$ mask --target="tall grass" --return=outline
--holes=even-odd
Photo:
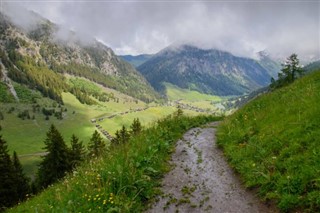
[[[101,158],[90,160],[60,182],[50,187],[38,195],[30,199],[26,202],[12,209],[7,212],[112,212],[142,212],[146,207],[159,192],[159,188],[160,181],[164,174],[170,169],[168,163],[170,155],[174,150],[176,140],[180,138],[187,129],[212,121],[218,118],[201,116],[196,117],[174,116],[173,115],[157,122],[153,127],[149,128],[136,137],[130,139],[129,143],[118,145],[111,145],[105,155]]]
[[[247,187],[253,188],[258,187],[260,196],[264,199],[275,201],[280,209],[285,212],[288,211],[320,212],[320,106],[320,71],[318,71],[298,80],[291,85],[262,96],[251,102],[235,113],[227,119],[219,126],[217,135],[218,143],[223,149],[232,166],[239,172]]]

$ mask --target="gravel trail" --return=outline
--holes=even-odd
[[[224,157],[222,151],[216,147],[215,136],[217,121],[208,125],[204,128],[194,128],[188,131],[181,140],[177,142],[175,154],[174,152],[171,162],[174,166],[173,170],[166,175],[162,183],[162,191],[165,193],[157,199],[159,200],[146,212],[150,213],[171,212],[195,212],[238,213],[253,213],[278,212],[268,207],[260,201],[252,192],[245,190],[238,178],[229,166]]]

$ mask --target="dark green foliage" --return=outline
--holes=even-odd
[[[123,125],[121,130],[117,130],[115,134],[115,137],[111,140],[112,144],[123,144],[128,142],[130,138],[130,135],[125,126],[124,127]]]
[[[179,104],[178,106],[177,109],[178,107],[176,114],[178,117],[183,115],[183,111],[180,106]]]
[[[13,166],[14,172],[13,170],[14,177],[14,181],[17,187],[17,193],[18,199],[20,202],[26,199],[26,195],[31,191],[30,185],[29,183],[30,181],[26,176],[23,171],[23,169],[21,165],[17,155],[15,151],[13,154]]]
[[[4,210],[7,207],[9,207],[15,204],[18,198],[17,189],[14,177],[14,168],[12,162],[8,153],[6,141],[2,138],[2,135],[0,135],[0,211]]]
[[[96,101],[95,101],[91,98],[90,97],[87,93],[86,91],[82,91],[79,89],[74,87],[73,86],[70,90],[71,93],[75,95],[78,100],[83,104],[93,105],[96,104]]]
[[[10,103],[15,102],[15,100],[13,96],[10,92],[7,86],[2,82],[0,82],[0,104],[1,102],[6,103]]]
[[[106,146],[105,141],[104,143],[103,139],[97,130],[96,129],[92,136],[88,145],[89,157],[95,157],[99,156],[105,152]]]
[[[26,56],[22,56],[18,53],[14,53],[20,57],[13,57],[13,55],[10,59],[19,69],[14,68],[10,69],[8,74],[11,79],[19,83],[27,85],[31,88],[36,89],[42,93],[45,96],[57,101],[57,102],[62,103],[61,92],[67,90],[67,86],[65,82],[64,77],[54,72],[44,65],[46,64],[37,63],[31,58]]]
[[[320,110],[319,106],[320,100],[320,69],[299,79],[289,85],[260,96],[246,105],[229,117],[218,127],[217,136],[218,145],[223,148],[225,155],[229,160],[232,166],[241,176],[246,186],[251,188],[255,188],[263,199],[274,201],[283,212],[316,212],[320,212],[320,153]]]
[[[0,120],[4,120],[4,116],[2,112],[0,110]]]
[[[273,78],[271,78],[271,83],[270,87],[273,88],[278,88],[289,84],[296,80],[297,78],[301,76],[304,70],[299,66],[299,59],[297,58],[297,54],[291,54],[293,55],[289,56],[284,64],[282,64],[282,68],[280,73],[278,73],[278,79],[276,80]]]
[[[85,159],[86,151],[84,146],[82,142],[78,140],[80,139],[73,134],[71,138],[71,142],[70,157],[70,162],[72,166],[72,168],[74,168],[80,164]]]
[[[35,103],[36,101],[36,99],[40,99],[42,97],[40,93],[36,91],[32,90],[28,88],[24,85],[22,85],[15,83],[14,86],[14,88],[16,92],[19,99],[19,102],[26,103]]]
[[[18,117],[22,119],[23,120],[32,118],[30,116],[30,114],[28,110],[24,110],[24,111],[18,113]]]
[[[15,107],[10,107],[8,111],[8,114],[12,113],[15,109]]]
[[[142,126],[140,122],[139,118],[135,118],[133,121],[132,125],[130,127],[131,131],[130,129],[130,134],[133,136],[140,134],[142,130]]]
[[[46,187],[51,184],[55,182],[65,176],[67,172],[71,170],[71,167],[69,159],[69,151],[60,133],[52,123],[52,125],[47,133],[47,137],[45,140],[45,146],[44,148],[47,153],[43,158],[38,171],[37,182],[39,187]]]

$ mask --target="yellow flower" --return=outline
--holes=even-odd
[[[107,200],[103,200],[103,204],[104,206],[107,202]]]

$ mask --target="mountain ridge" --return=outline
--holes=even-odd
[[[216,95],[239,95],[250,92],[261,87],[268,85],[271,78],[274,74],[269,71],[257,61],[249,58],[238,57],[224,51],[213,49],[201,49],[191,45],[183,45],[179,46],[170,46],[160,51],[147,61],[137,68],[146,78],[155,89],[164,92],[163,82],[171,83],[181,88],[195,90],[204,93]]]
[[[8,75],[10,79],[19,83],[25,84],[32,88],[40,89],[44,95],[59,100],[62,91],[67,90],[63,86],[63,74],[70,74],[86,78],[102,85],[116,90],[147,102],[157,99],[158,95],[140,73],[131,65],[114,54],[113,50],[96,40],[86,43],[81,43],[74,32],[70,31],[72,42],[65,41],[55,38],[58,26],[46,19],[42,19],[34,26],[37,26],[27,31],[19,27],[12,22],[9,17],[1,13],[0,16],[0,23],[1,39],[0,45],[1,53],[1,60],[8,71]],[[48,81],[44,82],[39,79],[39,75],[43,76],[47,76]],[[60,85],[56,85],[50,80],[49,73]],[[41,74],[39,70],[45,71]]]

